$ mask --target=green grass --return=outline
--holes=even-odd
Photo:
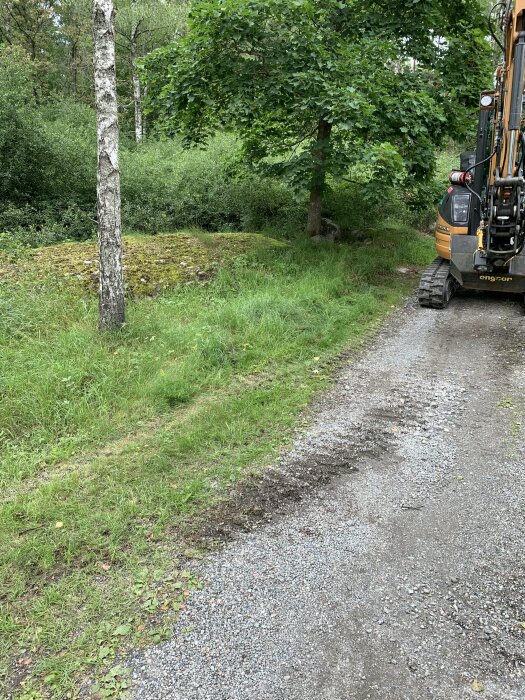
[[[116,697],[126,684],[118,667],[106,674],[119,650],[161,639],[197,580],[172,562],[183,545],[184,527],[198,519],[236,483],[265,464],[286,441],[305,406],[329,380],[331,365],[344,348],[357,346],[415,284],[415,279],[395,273],[396,267],[425,265],[433,256],[431,241],[406,228],[389,226],[364,242],[340,246],[316,246],[304,241],[279,249],[260,248],[236,257],[207,285],[182,285],[158,298],[130,301],[127,325],[120,335],[101,335],[96,331],[96,301],[62,285],[18,280],[0,288],[0,428],[1,432],[0,571],[0,677],[4,676],[6,698],[75,697],[88,670],[100,678],[102,690]]]

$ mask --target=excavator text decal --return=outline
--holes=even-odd
[[[513,282],[513,277],[496,276],[484,275],[480,275],[479,279],[482,281],[494,282],[502,282],[509,283]]]

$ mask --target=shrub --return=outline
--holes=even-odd
[[[285,222],[295,218],[301,209],[289,188],[278,181],[250,173],[240,164],[238,143],[232,135],[222,134],[212,139],[207,149],[185,150],[175,141],[148,142],[135,149],[122,151],[122,186],[124,223],[127,228],[148,232],[185,228],[193,226],[208,230],[248,230],[259,229],[272,222]]]
[[[65,209],[69,209],[71,202],[91,210],[96,204],[96,174],[97,160],[96,117],[93,109],[89,107],[70,100],[64,99],[42,108],[40,113],[44,123],[44,134],[52,155],[48,170],[50,178],[49,195],[55,204],[55,210],[60,211],[60,204],[64,199],[64,193],[67,193]]]
[[[43,245],[67,239],[84,240],[93,234],[96,179],[96,138],[94,112],[89,108],[70,101],[65,101],[37,109],[34,101],[32,65],[22,50],[7,47],[0,47],[0,167],[2,171],[0,198],[0,232],[7,235],[2,235],[2,247]]]
[[[82,208],[73,202],[43,203],[39,206],[32,205],[16,206],[9,203],[0,214],[0,231],[3,235],[0,239],[0,250],[5,250],[14,247],[35,247],[53,244],[67,240],[87,240],[95,235],[95,211]]]
[[[2,174],[0,189],[0,201],[5,202],[23,203],[48,194],[47,166],[51,159],[50,147],[45,136],[42,120],[34,108],[32,86],[32,69],[29,61],[22,50],[8,47],[0,47],[0,166]]]

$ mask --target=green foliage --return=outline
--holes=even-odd
[[[65,240],[83,240],[93,236],[95,227],[96,161],[96,127],[94,110],[73,100],[59,100],[36,107],[33,91],[34,85],[32,67],[24,53],[18,50],[0,49],[0,165],[3,171],[0,213],[0,231],[10,233],[0,243],[1,248],[45,245]],[[232,230],[259,229],[271,223],[295,223],[300,210],[290,189],[276,180],[249,172],[239,164],[239,146],[234,136],[222,135],[213,140],[206,151],[185,152],[177,143],[149,141],[137,148],[123,138],[121,153],[124,225],[129,229],[151,233],[182,228],[192,225],[211,230]]]
[[[394,183],[393,172],[405,171],[410,178],[431,179],[436,148],[447,134],[466,131],[466,110],[478,102],[474,92],[484,85],[489,57],[488,47],[480,32],[482,17],[479,6],[475,3],[385,2],[362,3],[338,0],[207,0],[197,2],[191,15],[189,34],[177,43],[155,51],[144,61],[144,79],[148,87],[149,112],[169,135],[182,134],[186,145],[201,143],[218,129],[232,125],[239,132],[248,161],[273,173],[287,175],[297,188],[307,188],[319,163],[316,135],[320,118],[332,125],[332,139],[321,144],[325,171],[340,177],[348,168],[365,159],[371,148],[383,147],[381,174]],[[463,67],[468,57],[468,71]]]
[[[472,121],[467,118],[468,105],[475,100],[486,56],[484,35],[477,23],[476,3],[466,8],[440,7],[440,3],[371,3],[365,10],[361,4],[313,1],[212,0],[197,4],[190,35],[145,60],[151,104],[150,126],[156,116],[169,133],[181,131],[187,142],[208,141],[209,149],[186,152],[176,143],[150,141],[137,150],[124,137],[122,145],[123,222],[127,228],[147,232],[178,229],[192,224],[208,229],[234,230],[271,228],[282,236],[294,231],[305,210],[300,203],[311,178],[316,155],[313,139],[320,113],[333,123],[331,141],[324,146],[330,186],[336,186],[335,199],[345,178],[358,182],[355,209],[378,212],[386,201],[407,202],[415,208],[425,208],[437,198],[429,181],[434,165],[436,144],[448,133],[464,134]],[[37,44],[47,46],[47,89],[43,87],[41,66],[16,44],[26,44],[13,34],[14,48],[0,48],[0,164],[3,173],[0,212],[1,247],[41,245],[69,239],[83,240],[94,234],[96,141],[94,112],[77,101],[86,84],[80,75],[90,41],[86,34],[90,16],[87,0],[68,0],[55,7],[61,22],[43,24]],[[119,30],[122,39],[137,22],[143,29],[137,50],[140,54],[175,33],[184,33],[182,2],[163,7],[173,20],[156,27],[156,3],[126,2],[120,8]],[[50,91],[51,67],[65,78],[63,94],[75,94],[75,99],[41,100]],[[125,103],[130,66],[121,60],[120,96]],[[429,38],[438,25],[447,37],[446,51]],[[210,134],[225,126],[234,126],[239,139],[224,134],[210,141]],[[328,208],[347,220],[351,218],[331,195]],[[61,68],[66,45],[71,53],[71,74]],[[414,71],[408,57],[407,40],[419,61]],[[40,10],[30,2],[29,23],[38,18]],[[406,34],[411,19],[415,26]]]
[[[52,199],[73,202],[79,206],[92,208],[95,202],[97,157],[96,156],[96,123],[94,110],[71,99],[63,99],[42,107],[39,111],[44,124],[44,136],[54,157],[49,166],[50,174],[50,195]]]
[[[57,31],[54,37],[53,48],[54,57],[49,77],[51,92],[65,98],[71,98],[86,104],[92,104],[94,89],[92,63],[93,59],[92,20],[92,0],[61,0],[58,6],[54,7],[54,22],[57,27]]]
[[[34,76],[34,94],[38,101],[70,99],[89,105],[93,104],[94,91],[92,62],[93,58],[92,24],[92,0],[0,0],[0,43],[22,50],[30,61]],[[133,133],[133,93],[131,77],[135,58],[144,55],[153,49],[173,40],[184,31],[186,17],[191,0],[114,0],[117,11],[116,27],[117,33],[117,80],[121,117],[121,127],[126,132]]]
[[[89,237],[93,232],[96,182],[96,139],[94,115],[90,109],[72,101],[57,102],[52,106],[37,107],[34,95],[34,67],[21,49],[1,47],[0,52],[0,167],[2,171],[0,215],[0,230],[10,232],[14,241],[30,245],[46,244],[69,238],[83,239]]]
[[[438,206],[441,199],[449,186],[449,175],[451,171],[460,168],[460,148],[451,143],[438,154],[435,178],[429,182],[421,182],[411,191],[411,211],[406,220],[423,230],[432,228],[436,222]]]
[[[185,151],[176,141],[148,141],[137,147],[123,143],[121,154],[123,221],[126,228],[137,232],[154,233],[194,226],[213,231],[260,230],[268,226],[280,228],[295,227],[304,210],[289,187],[277,179],[250,171],[239,162],[239,144],[233,136],[222,134],[211,140],[206,150]],[[0,211],[0,231],[9,232],[11,242],[33,247],[68,240],[84,240],[93,236],[95,229],[95,183],[96,165],[94,114],[90,109],[77,104],[66,102],[41,110],[45,116],[40,136],[48,145],[45,171],[50,175],[45,193],[35,194],[30,203],[6,200]],[[10,241],[6,238],[0,242],[0,249],[8,247]],[[40,183],[43,169],[39,168],[36,180]]]
[[[0,0],[0,22],[2,42],[10,46],[22,48],[31,61],[33,68],[38,75],[42,83],[47,82],[46,78],[51,65],[58,36],[57,25],[55,19],[60,8],[60,0],[47,0],[43,2],[39,0]]]
[[[23,206],[7,205],[4,210],[0,212],[0,230],[4,235],[0,242],[0,250],[9,248],[13,246],[28,247],[34,247],[48,245],[67,240],[85,240],[93,236],[96,228],[95,219],[95,212],[81,207],[66,200],[54,203],[44,202],[37,206],[27,204]]]
[[[127,326],[120,335],[101,335],[96,328],[97,302],[52,284],[0,284],[0,486],[3,492],[0,507],[0,693],[12,698],[24,690],[11,688],[10,662],[32,655],[25,686],[59,698],[77,696],[85,669],[113,668],[127,643],[144,644],[163,636],[159,630],[138,630],[153,615],[160,627],[164,606],[177,611],[181,606],[180,587],[191,588],[192,578],[186,571],[154,572],[169,560],[173,569],[174,528],[196,521],[238,481],[268,460],[288,436],[306,402],[329,380],[330,364],[343,348],[355,347],[414,283],[395,273],[396,266],[423,264],[433,255],[431,241],[407,229],[383,227],[363,246],[313,246],[307,242],[252,251],[230,263],[208,285],[184,285],[158,298],[130,302]],[[211,247],[214,237],[202,237]],[[108,673],[101,673],[101,688]]]
[[[152,233],[183,228],[188,225],[210,230],[226,231],[235,230],[258,230],[271,223],[295,222],[301,210],[289,188],[275,180],[248,172],[238,161],[239,145],[234,137],[224,134],[213,139],[206,150],[185,151],[177,142],[149,142],[138,148],[122,151],[122,185],[124,222],[129,229]]]
[[[184,33],[188,13],[191,0],[118,0],[115,4],[117,11],[116,19],[118,91],[121,107],[121,129],[130,135],[134,134],[134,105],[132,81],[133,72],[136,74],[136,60],[144,56],[156,48],[176,39]]]
[[[0,47],[0,166],[3,172],[0,211],[0,232],[9,233],[0,240],[0,248],[46,245],[66,240],[84,240],[94,235],[96,200],[96,124],[94,110],[69,98],[39,105],[35,103],[33,65],[22,50]],[[124,137],[121,150],[124,225],[129,229],[151,233],[179,229],[192,225],[211,230],[255,230],[270,224],[295,224],[301,210],[289,188],[280,182],[246,170],[240,163],[238,141],[225,133],[213,139],[206,151],[185,152],[178,143],[149,141],[137,148]]]
[[[42,122],[34,110],[33,79],[32,66],[22,50],[8,47],[0,47],[0,167],[2,174],[0,188],[0,202],[12,202],[23,203],[48,192],[47,166],[50,156],[50,149],[44,135]]]
[[[0,40],[4,44],[22,49],[30,59],[35,78],[34,94],[42,101],[52,97],[71,98],[89,105],[93,103],[93,75],[92,66],[93,48],[91,24],[92,0],[0,0]],[[126,129],[130,124],[133,111],[131,76],[135,51],[137,56],[142,55],[174,38],[183,31],[189,0],[116,0],[117,16],[116,27],[118,35],[117,54],[118,88],[121,99],[123,122]],[[130,44],[130,36],[133,29],[137,32],[134,51]]]

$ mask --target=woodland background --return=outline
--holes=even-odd
[[[328,18],[312,23],[316,2],[200,2],[190,29],[187,18],[193,4],[187,0],[117,0],[117,64],[121,133],[122,187],[124,226],[128,230],[152,233],[196,226],[208,230],[265,230],[285,238],[302,229],[317,147],[312,134],[323,112],[331,115],[332,135],[326,185],[323,179],[324,213],[348,232],[401,209],[405,219],[428,224],[443,185],[434,182],[436,155],[454,139],[467,143],[474,133],[479,85],[490,85],[491,57],[486,38],[486,10],[475,2],[406,2],[346,3],[335,0],[319,5],[344,17],[335,32]],[[2,248],[89,239],[94,234],[96,153],[90,0],[2,0],[0,7],[0,226]],[[208,49],[214,42],[224,50],[217,61]],[[255,45],[260,54],[248,55]],[[269,85],[282,87],[272,93]],[[264,72],[272,56],[270,72]],[[182,149],[196,143],[198,149]]]

